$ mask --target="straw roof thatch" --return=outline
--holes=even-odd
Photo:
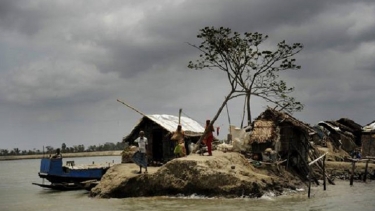
[[[250,142],[265,143],[265,142],[273,140],[276,136],[276,132],[275,134],[276,129],[275,125],[273,121],[262,120],[258,120],[254,122],[254,128],[250,136]]]
[[[331,132],[329,134],[330,140],[334,145],[336,148],[340,148],[340,147],[347,152],[350,152],[357,147],[356,143],[356,138],[357,140],[359,138],[359,142],[358,140],[357,143],[360,143],[360,137],[356,137],[354,134],[357,134],[354,130],[336,121],[322,121],[317,124],[319,125]]]
[[[253,123],[253,130],[250,136],[250,143],[264,143],[268,141],[272,142],[277,140],[279,138],[278,136],[277,125],[281,124],[281,123],[285,124],[286,123],[291,125],[301,130],[306,132],[308,134],[315,134],[316,132],[312,127],[288,114],[271,108],[267,108],[266,110],[257,117]]]
[[[346,126],[352,130],[352,132],[361,131],[362,127],[362,126],[350,119],[346,118],[342,118],[336,121],[341,124]]]
[[[354,133],[354,130],[351,128],[345,125],[340,123],[341,122],[335,121],[325,121],[325,122],[330,124],[331,125],[339,128],[343,133],[346,132]]]
[[[340,134],[342,136],[346,136],[348,140],[351,139],[357,146],[361,145],[361,143],[362,127],[358,124],[354,122],[354,121],[347,118],[342,118],[336,121],[333,120],[329,121],[322,121],[318,124],[324,127],[328,130],[334,133]]]

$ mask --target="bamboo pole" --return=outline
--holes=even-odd
[[[313,161],[308,164],[311,165],[315,163],[319,160],[326,156],[328,153],[327,151],[326,153],[319,157]]]
[[[314,177],[314,182],[315,180],[316,185],[319,185],[319,183],[317,179],[314,176],[314,173],[312,169],[309,165],[305,159],[301,159],[306,168],[306,169],[307,172],[311,172],[310,178],[313,178]],[[293,145],[292,146],[296,151],[301,158],[303,158],[303,157],[299,150]]]
[[[226,101],[226,109],[228,118],[229,128],[229,134],[227,136],[227,143],[230,144],[232,140],[231,128],[231,124],[229,112],[228,106]],[[241,129],[243,125],[242,124],[241,122]]]
[[[366,162],[365,171],[363,181],[366,182],[368,172],[368,168],[369,158]]]
[[[228,106],[227,103],[225,104],[228,118],[229,125],[231,125],[230,117],[229,112]]]
[[[350,180],[350,185],[352,186],[353,185],[354,175],[355,166],[355,162],[353,159],[352,164],[352,168]]]
[[[180,125],[181,123],[181,117],[182,109],[180,107],[179,112],[178,124]]]
[[[313,160],[317,158],[317,157],[321,155],[319,154],[318,154],[316,149],[309,143],[311,142],[307,142],[308,147],[305,145],[303,145],[305,148],[309,153],[308,152],[309,157]],[[316,163],[318,168],[322,171],[323,171],[323,164],[322,162],[318,162]],[[331,178],[330,179],[328,175],[326,175],[326,178],[330,184],[335,185],[335,184]],[[309,148],[315,149],[311,151],[310,151]]]
[[[324,192],[326,189],[326,177],[325,164],[326,156],[324,156],[323,161],[323,188]]]
[[[142,115],[143,116],[147,116],[145,114],[131,106],[122,101],[118,99],[117,100],[117,101],[123,104],[136,112]]]
[[[291,142],[289,138],[288,145],[288,149],[287,162],[286,169],[289,169],[289,165],[290,161],[289,162],[290,158],[290,156],[291,146],[290,148]]]
[[[309,171],[308,178],[309,182],[308,180],[308,198],[310,198],[311,192],[311,171]]]

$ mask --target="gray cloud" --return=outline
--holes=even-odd
[[[370,115],[375,104],[373,99],[375,63],[373,57],[375,49],[375,3],[369,0],[353,1],[346,0],[290,1],[275,2],[270,0],[236,1],[110,1],[22,1],[2,0],[0,4],[0,112],[2,116],[0,123],[0,131],[3,137],[0,148],[39,148],[43,145],[59,146],[62,142],[87,145],[118,141],[132,129],[140,116],[117,102],[117,98],[122,99],[148,114],[155,113],[177,114],[179,108],[183,108],[184,113],[201,122],[215,114],[228,90],[226,79],[221,72],[209,70],[199,71],[187,69],[188,61],[196,59],[199,53],[186,42],[197,44],[201,41],[196,38],[198,30],[206,26],[224,26],[240,32],[257,31],[271,36],[264,47],[274,47],[278,41],[301,42],[305,46],[302,52],[296,56],[298,63],[303,66],[301,70],[282,73],[281,77],[296,88],[294,96],[306,105],[305,111],[294,114],[303,121],[314,124],[321,120],[349,117],[363,125],[374,120]],[[244,100],[239,98],[229,103],[231,123],[239,126]],[[261,100],[253,98],[253,118],[268,106]],[[227,129],[228,121],[225,111],[216,124]]]

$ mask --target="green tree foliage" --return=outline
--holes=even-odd
[[[11,154],[15,155],[19,155],[20,153],[20,152],[19,148],[14,148],[11,152]]]
[[[300,43],[296,43],[289,45],[284,41],[279,42],[274,50],[261,49],[261,45],[269,36],[256,32],[254,33],[246,32],[242,34],[235,32],[228,28],[206,27],[200,30],[200,34],[196,36],[202,40],[201,45],[188,44],[198,49],[201,53],[198,60],[194,62],[190,61],[188,67],[192,69],[203,69],[208,68],[225,72],[231,87],[229,94],[227,95],[223,104],[219,109],[218,113],[211,122],[212,125],[221,112],[227,101],[236,97],[245,96],[245,101],[247,109],[248,125],[251,124],[251,96],[259,97],[288,112],[299,111],[303,109],[303,105],[288,94],[294,91],[294,87],[288,87],[284,81],[279,78],[279,72],[294,69],[300,69],[300,66],[296,65],[294,55],[300,52],[304,46]]]
[[[66,152],[66,149],[67,147],[65,143],[62,143],[61,147],[61,151],[62,153]]]
[[[77,145],[73,145],[73,147],[68,147],[64,142],[61,146],[62,152],[65,153],[86,152],[104,151],[123,150],[125,146],[125,143],[121,142],[114,143],[110,142],[106,142],[105,144],[102,144],[98,146],[94,145],[91,145],[86,148],[83,144]],[[13,148],[13,149],[9,151],[8,149],[0,149],[0,156],[15,155],[30,155],[46,153],[47,154],[54,154],[55,152],[55,148],[51,146],[47,146],[45,147],[44,148],[44,152],[40,150],[35,148],[32,150],[22,150],[22,151],[18,148]]]
[[[45,149],[46,147],[46,153],[49,154],[55,153],[54,152],[54,147],[50,146],[46,146]]]
[[[9,150],[7,149],[0,149],[0,155],[4,156],[9,155]]]
[[[88,145],[87,151],[92,152],[97,151],[97,149],[96,145],[90,145],[89,147]]]
[[[74,145],[73,148],[74,148],[73,152],[84,152],[85,150],[85,146],[82,144],[78,145]]]

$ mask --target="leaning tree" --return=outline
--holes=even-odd
[[[201,52],[198,60],[189,62],[188,67],[192,69],[204,69],[206,68],[223,71],[227,77],[231,87],[221,106],[211,122],[212,125],[219,116],[224,107],[228,101],[236,97],[245,96],[245,106],[243,119],[246,111],[249,126],[251,123],[251,101],[252,97],[258,97],[263,99],[282,110],[290,112],[303,110],[303,105],[288,94],[294,91],[294,87],[288,87],[284,81],[279,78],[279,71],[295,69],[300,69],[300,66],[296,65],[294,55],[300,52],[304,46],[300,43],[288,44],[284,41],[279,42],[274,50],[266,50],[261,48],[261,45],[269,36],[255,32],[255,33],[246,32],[242,34],[233,31],[229,28],[219,27],[221,28],[209,27],[204,27],[197,36],[203,41],[198,45],[187,43],[191,46],[197,49]]]

